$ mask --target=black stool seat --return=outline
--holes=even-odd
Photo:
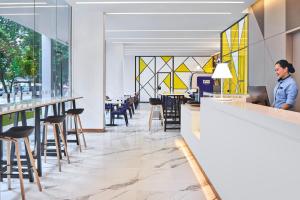
[[[49,116],[45,118],[44,121],[46,123],[61,123],[65,120],[65,116]]]
[[[67,111],[65,112],[68,114],[74,115],[78,115],[82,113],[83,113],[84,109],[82,108],[77,108],[75,109],[70,109]]]
[[[33,132],[34,128],[33,126],[21,126],[17,127],[13,127],[4,132],[0,134],[0,138],[2,137],[19,138],[23,138],[27,137]]]
[[[162,105],[161,99],[157,98],[149,98],[149,103],[152,105]]]

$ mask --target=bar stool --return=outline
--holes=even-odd
[[[53,127],[53,132],[56,148],[57,159],[59,168],[59,172],[61,172],[60,153],[60,147],[59,149],[60,143],[60,139],[62,140],[64,148],[64,151],[67,158],[68,163],[70,164],[70,162],[67,148],[66,139],[63,133],[63,129],[62,124],[64,122],[65,118],[65,116],[47,116],[44,121],[45,131],[44,150],[44,158],[46,163],[47,151],[47,143],[48,131],[48,127],[49,125]],[[59,134],[57,131],[56,127],[58,127]]]
[[[151,129],[153,117],[153,113],[156,108],[158,108],[160,113],[161,122],[162,126],[164,122],[163,109],[161,99],[157,98],[149,98],[149,102],[151,106],[151,109],[149,119],[149,132]]]
[[[29,141],[29,135],[33,132],[34,128],[35,127],[29,126],[21,126],[17,127],[13,127],[8,130],[7,131],[0,134],[0,140],[8,142],[7,143],[7,170],[8,188],[10,191],[11,187],[11,173],[10,169],[11,169],[10,157],[11,151],[10,151],[12,142],[15,146],[15,154],[17,158],[18,171],[20,183],[21,194],[22,200],[25,200],[25,194],[23,176],[21,161],[20,155],[19,144],[20,139],[24,140],[26,150],[27,150],[32,169],[34,173],[35,178],[39,191],[42,191],[42,189],[37,171],[35,166],[35,162],[32,153]]]
[[[68,118],[72,118],[74,119],[75,131],[77,142],[77,143],[79,147],[80,152],[82,152],[81,145],[80,137],[78,136],[82,135],[83,140],[85,148],[87,147],[85,137],[83,131],[82,125],[80,117],[80,114],[82,114],[84,110],[83,108],[73,108],[75,109],[70,109],[66,111],[67,116]]]

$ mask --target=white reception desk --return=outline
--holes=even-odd
[[[182,126],[181,133],[187,144],[191,150],[219,195],[224,200],[275,200],[300,199],[300,113],[281,110],[243,102],[230,102],[222,103],[210,98],[202,98],[198,127],[199,135],[190,132],[191,128],[192,114],[189,119],[187,112],[192,112],[186,104],[182,108]]]

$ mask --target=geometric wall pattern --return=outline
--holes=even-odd
[[[214,66],[213,58],[207,57],[186,57],[164,56],[137,56],[136,59],[136,92],[140,91],[140,101],[144,102],[148,102],[150,97],[157,97],[158,92],[157,88],[160,87],[161,88],[160,93],[167,93],[171,92],[177,93],[186,92],[189,88],[190,82],[190,78],[193,72],[199,71],[210,74],[213,72]]]
[[[233,77],[232,79],[224,79],[223,92],[229,94],[247,94],[248,92],[248,38],[248,15],[241,19],[241,20],[234,24],[227,30],[221,33],[221,57],[222,63],[228,63],[229,68]]]

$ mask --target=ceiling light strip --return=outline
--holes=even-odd
[[[117,30],[106,30],[106,32],[220,32],[223,30],[119,30],[115,29]]]
[[[80,5],[99,4],[243,4],[246,2],[242,1],[88,1],[77,1],[76,4]]]
[[[0,16],[30,16],[39,15],[37,13],[0,13]]]
[[[183,13],[177,12],[160,12],[162,13],[156,12],[151,12],[153,13],[147,12],[148,13],[142,12],[132,12],[130,13],[106,13],[106,15],[230,15],[233,13],[227,12],[181,12]]]
[[[4,3],[0,3],[0,6],[10,6],[25,5],[47,5],[47,3],[45,2],[13,2],[9,3],[8,2]]]
[[[121,38],[115,38],[109,37],[111,38],[106,38],[106,40],[220,40],[220,38],[141,38],[143,37],[138,38],[134,38],[130,37],[126,38],[119,37]]]
[[[155,51],[216,51],[214,50],[207,50],[199,49],[201,50],[195,49],[158,49],[156,50],[152,50]],[[124,50],[127,51],[133,52],[132,51],[134,52],[137,51],[153,51],[151,50],[142,50],[136,49],[138,50]]]
[[[177,48],[175,47],[186,48],[202,48],[206,46],[200,45],[195,46],[187,45],[150,45],[152,46],[146,45],[125,45],[126,48],[147,48],[145,47],[150,48],[157,48],[155,47],[159,48],[163,47],[164,49],[164,47],[168,48],[172,47]],[[211,45],[214,47],[217,45]]]
[[[186,49],[188,50],[181,49],[179,50],[180,49],[176,50],[169,49],[171,50],[165,49],[166,50],[161,50],[157,49],[159,50],[129,50],[131,51],[125,50],[128,52],[132,52],[141,51],[145,52],[160,51],[210,51],[208,52],[213,51],[217,51],[215,50],[190,50]]]
[[[19,9],[34,8],[67,8],[70,6],[66,5],[34,5],[30,6],[7,6],[1,7],[0,5],[0,9]]]
[[[211,43],[220,44],[217,42],[208,42],[198,41],[200,42],[191,41],[183,42],[185,41],[179,42],[160,42],[162,41],[157,42],[153,41],[154,42],[146,42],[148,41],[142,42],[144,41],[138,42],[135,41],[131,42],[111,42],[114,44],[171,44],[169,43],[175,44],[173,43],[178,44],[183,44],[190,43],[194,44],[192,43],[203,44],[213,44]]]

